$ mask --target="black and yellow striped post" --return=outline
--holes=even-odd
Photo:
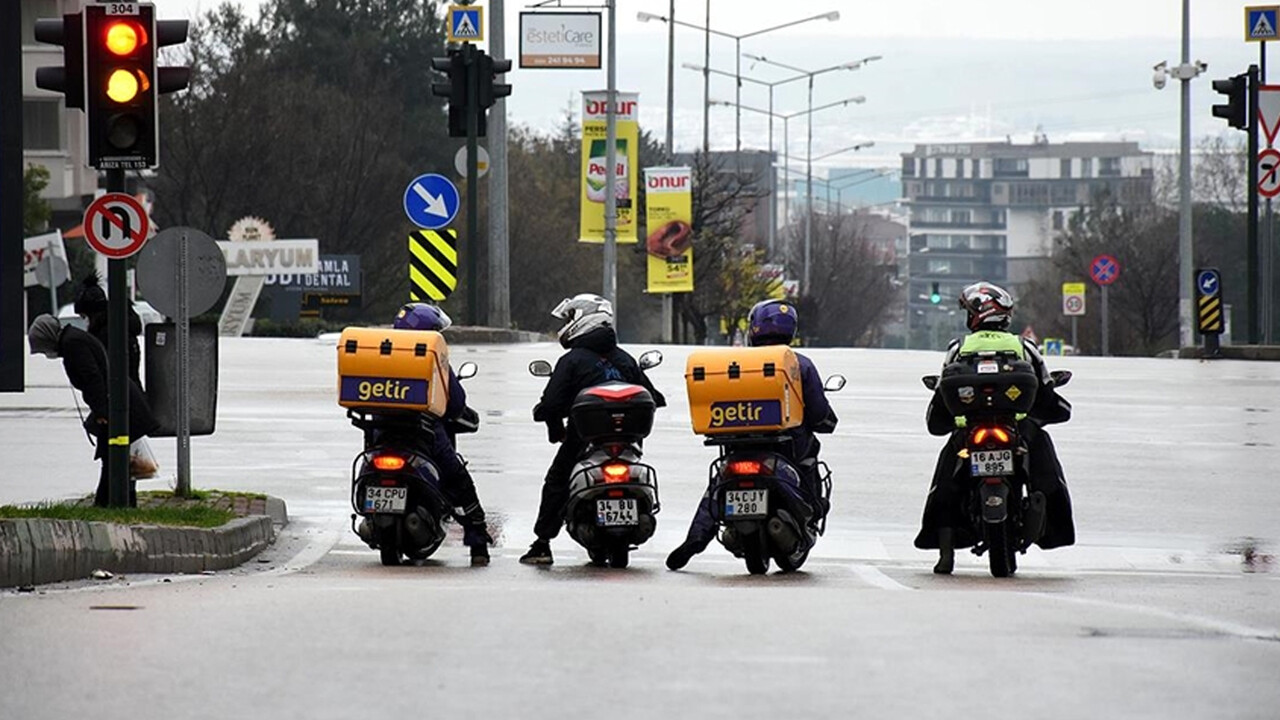
[[[1222,299],[1221,276],[1216,268],[1202,268],[1195,271],[1196,281],[1197,329],[1203,335],[1206,356],[1213,357],[1219,354],[1219,335],[1224,332],[1225,321]]]
[[[437,230],[420,230],[409,234],[409,262],[410,300],[417,302],[442,302],[457,288],[458,233],[449,227]]]

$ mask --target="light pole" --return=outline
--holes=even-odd
[[[806,218],[804,254],[803,292],[808,293],[811,274],[812,202],[812,116],[807,121],[808,137],[806,154],[808,158],[806,172]],[[855,70],[872,61],[883,59],[877,55],[850,62],[811,71],[771,60],[765,57],[747,54],[747,58],[800,73],[808,78],[808,99],[810,110],[813,106],[813,92],[814,78],[818,75],[840,70]]]
[[[734,34],[721,31],[705,26],[676,20],[672,17],[658,15],[642,11],[637,13],[637,19],[642,22],[658,21],[702,31],[707,34],[711,34],[734,40],[735,44],[735,63],[736,99],[739,104],[741,100],[741,61],[742,55],[740,46],[742,40],[778,30],[817,20],[837,21],[840,16],[839,11],[832,11],[741,34]],[[739,111],[736,118],[735,139],[735,153],[741,149],[741,112]],[[704,61],[704,79],[709,78],[709,48]],[[706,122],[704,118],[704,144],[705,144]],[[707,0],[708,18],[710,0]],[[707,109],[704,103],[704,117]]]
[[[684,63],[682,67],[705,74],[710,73],[736,78],[734,80],[751,82],[768,88],[768,148],[771,158],[771,167],[770,190],[771,195],[768,239],[767,242],[768,254],[771,260],[775,252],[777,217],[777,173],[773,165],[774,140],[773,135],[773,121],[775,117],[773,101],[774,97],[774,90],[776,86],[802,79],[802,75],[771,82],[765,81],[759,79],[688,63]],[[739,106],[739,115],[742,110]]]
[[[789,119],[801,116],[809,116],[817,112],[832,108],[846,106],[851,103],[858,104],[865,102],[865,96],[855,96],[802,111],[786,114],[780,114],[772,111],[739,104],[734,102],[714,100],[708,103],[714,105],[731,106],[781,119],[783,123],[783,182],[785,187],[789,178],[789,173],[786,161],[789,157]],[[784,192],[784,216],[789,222],[789,194]]]

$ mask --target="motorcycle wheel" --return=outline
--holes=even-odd
[[[381,562],[383,566],[399,566],[401,563],[401,553],[398,541],[396,535],[396,528],[385,528],[380,534],[378,540]]]
[[[606,567],[609,560],[608,554],[603,549],[588,549],[588,553],[591,565],[597,567]]]
[[[1010,518],[998,524],[984,524],[990,572],[995,577],[1008,577],[1016,571],[1015,546]]]
[[[777,564],[780,571],[784,573],[794,572],[800,569],[808,557],[810,550],[807,549],[799,553],[794,554],[791,556],[780,556],[776,558]]]
[[[610,549],[608,558],[609,564],[612,568],[619,569],[627,568],[629,561],[629,547],[622,545]]]
[[[762,575],[768,572],[770,564],[770,557],[768,549],[768,540],[766,535],[762,530],[757,532],[752,536],[744,539],[743,555],[749,574]]]

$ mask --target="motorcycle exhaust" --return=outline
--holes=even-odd
[[[779,509],[774,517],[770,518],[766,526],[767,531],[775,547],[784,555],[791,555],[798,549],[800,538],[799,532],[790,514],[785,510]]]
[[[416,507],[414,512],[405,515],[404,520],[405,529],[414,542],[420,547],[428,545],[433,539],[433,535],[425,517],[423,516],[424,510]]]

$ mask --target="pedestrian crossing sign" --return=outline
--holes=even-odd
[[[452,42],[480,42],[484,40],[483,33],[483,7],[471,5],[465,6],[451,5],[449,9],[448,18],[448,30],[447,41]]]
[[[1245,8],[1245,41],[1260,42],[1280,40],[1280,35],[1277,31],[1277,23],[1280,6],[1253,6]]]

